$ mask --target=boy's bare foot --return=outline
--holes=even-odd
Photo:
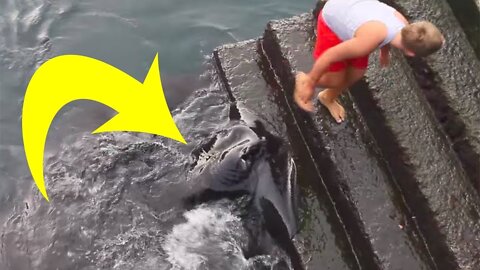
[[[308,75],[302,72],[300,72],[296,75],[294,95],[294,100],[299,107],[305,111],[312,112],[314,108],[313,103],[311,99],[313,94],[314,89],[314,85],[312,81],[308,76]]]
[[[327,98],[325,90],[318,94],[318,98],[321,103],[327,108],[337,123],[340,123],[345,120],[345,112],[344,108],[340,105],[336,99],[330,100],[332,99]]]

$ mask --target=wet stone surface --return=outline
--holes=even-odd
[[[470,43],[475,51],[477,55],[477,59],[480,59],[480,0],[467,0],[463,1],[447,0],[457,20],[465,32]]]
[[[410,67],[402,56],[394,53],[391,66],[387,69],[382,69],[377,62],[371,62],[366,76],[365,83],[355,86],[353,94],[387,160],[420,227],[439,269],[472,269],[479,264],[480,252],[480,224],[478,218],[480,203],[479,199],[449,143],[437,122],[414,78]],[[465,241],[464,235],[469,235],[469,241]]]

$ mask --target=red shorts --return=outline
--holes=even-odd
[[[314,50],[313,57],[315,60],[323,54],[328,49],[337,45],[341,43],[342,41],[327,25],[324,20],[321,11],[318,17],[317,30],[317,38]],[[349,59],[340,62],[336,62],[330,65],[329,70],[333,72],[339,71],[344,69],[348,66],[352,66],[356,68],[362,69],[366,69],[368,65],[368,55],[359,58]]]

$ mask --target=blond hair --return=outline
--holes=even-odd
[[[421,57],[429,55],[435,52],[440,49],[444,42],[444,38],[440,31],[436,26],[429,22],[425,21],[420,21],[408,25],[404,27],[401,31],[402,42],[405,47],[409,50],[415,53],[415,55]]]

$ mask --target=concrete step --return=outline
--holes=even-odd
[[[268,86],[258,65],[260,61],[257,52],[257,41],[249,41],[236,44],[223,46],[215,50],[214,59],[220,79],[241,119],[251,126],[255,126],[255,121],[260,121],[268,132],[281,139],[282,143],[294,159],[297,167],[297,178],[301,189],[300,191],[303,201],[299,216],[300,222],[299,234],[295,236],[295,243],[299,247],[302,261],[307,269],[359,269],[355,256],[352,252],[344,227],[337,215],[331,200],[323,187],[318,185],[311,185],[311,183],[321,183],[317,168],[311,157],[304,154],[308,151],[301,139],[302,134],[298,132],[298,128],[289,111],[289,107],[284,105],[284,97],[273,89]],[[284,166],[282,163],[276,166]]]
[[[347,111],[348,120],[340,125],[334,122],[326,109],[320,107],[314,114],[309,115],[299,110],[292,102],[292,95],[294,87],[294,73],[298,70],[309,70],[313,62],[311,55],[314,38],[312,17],[309,13],[289,19],[269,22],[261,45],[268,60],[271,70],[277,78],[281,89],[286,97],[303,136],[318,167],[323,180],[333,198],[338,212],[346,227],[353,246],[363,269],[430,269],[435,267],[418,231],[415,221],[411,219],[409,211],[383,158],[377,149],[376,144],[356,106],[347,95],[341,100]]]
[[[460,1],[456,0],[447,0],[447,1],[455,16],[457,20],[463,29],[469,41],[473,48],[476,53],[478,59],[480,59],[480,0],[464,0]]]
[[[448,141],[442,131],[414,79],[410,67],[402,56],[394,53],[392,59],[392,65],[387,69],[381,69],[376,60],[371,63],[364,82],[353,87],[352,94],[367,120],[368,125],[390,166],[419,226],[439,269],[475,269],[474,265],[480,265],[480,225],[478,221],[480,200]]]
[[[478,6],[472,2],[477,0],[456,1],[454,7],[461,7],[470,3],[469,11],[458,15],[469,22],[463,24],[466,32],[470,33],[470,39],[477,43],[470,44],[462,28],[455,18],[452,11],[445,0],[427,0],[423,1],[411,0],[388,0],[388,2],[403,12],[411,21],[422,20],[427,20],[437,25],[444,34],[446,41],[444,47],[438,52],[426,58],[408,60],[415,73],[418,81],[430,104],[449,139],[472,183],[480,190],[480,138],[480,62],[471,45],[480,44],[480,19]],[[477,46],[477,56],[479,52]]]

